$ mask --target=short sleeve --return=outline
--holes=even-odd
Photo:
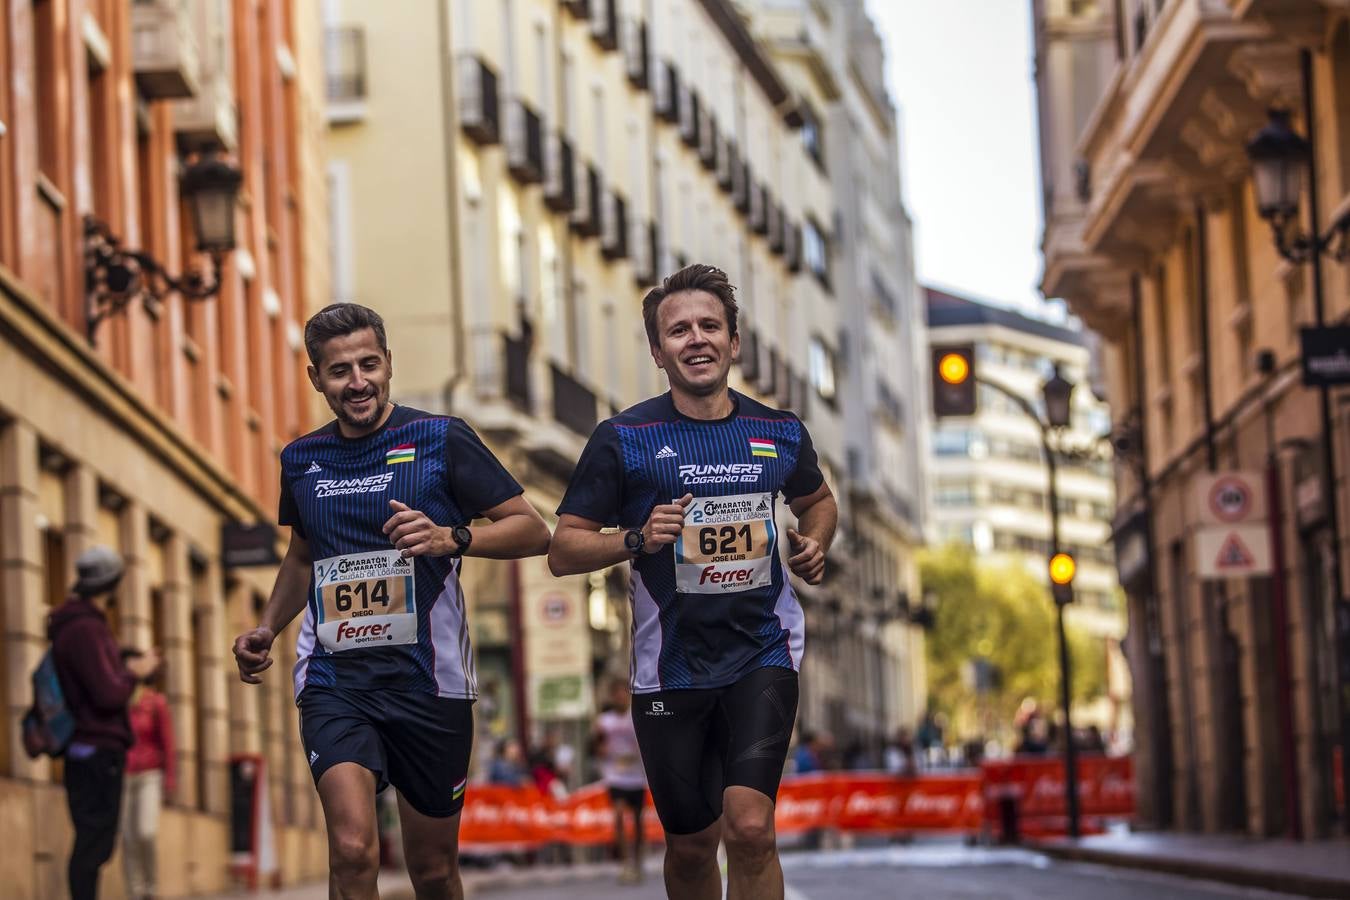
[[[818,457],[806,426],[799,422],[800,437],[796,467],[783,485],[783,493],[789,503],[801,497],[807,496],[818,490],[824,481],[824,476],[819,467]]]
[[[602,422],[591,436],[572,475],[565,495],[557,511],[558,515],[570,514],[606,525],[617,525],[622,505],[623,476],[617,432],[611,422]]]
[[[458,506],[471,518],[481,517],[485,511],[523,493],[523,489],[485,445],[469,425],[460,419],[451,419],[446,436],[447,470],[449,474],[450,490]]]
[[[303,539],[308,539],[302,523],[298,506],[295,501],[293,493],[283,463],[281,467],[278,518],[278,523],[283,526],[290,526]]]

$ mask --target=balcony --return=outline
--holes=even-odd
[[[471,54],[460,57],[457,65],[458,91],[458,112],[462,129],[470,139],[481,145],[496,144],[500,139],[500,116],[497,73],[480,58]]]
[[[553,363],[551,367],[553,403],[553,416],[556,421],[580,436],[589,437],[598,423],[596,395],[582,384]]]
[[[749,226],[754,233],[764,235],[768,234],[768,209],[771,204],[767,188],[761,184],[752,184],[750,191],[749,216]]]
[[[577,204],[570,217],[570,225],[575,234],[584,237],[594,237],[598,235],[602,226],[603,185],[598,171],[591,165],[582,165],[578,162],[577,195]]]
[[[344,124],[363,120],[366,114],[367,84],[367,67],[364,29],[357,27],[327,28],[325,36],[326,108],[328,121],[333,124]]]
[[[470,343],[473,394],[476,401],[487,404],[476,418],[482,422],[485,430],[503,434],[523,431],[527,425],[521,414],[528,416],[533,409],[530,370],[531,340],[524,334],[518,337],[501,331],[492,326],[482,326],[473,332]]]
[[[774,395],[778,387],[779,375],[779,363],[777,349],[771,346],[768,350],[766,363],[758,374],[756,385],[760,393],[766,397]]]
[[[524,413],[530,413],[532,409],[532,401],[529,372],[530,340],[523,336],[518,338],[507,334],[502,334],[504,370],[503,389],[504,397]]]
[[[191,98],[199,89],[200,63],[196,41],[184,4],[170,0],[138,0],[131,5],[131,29],[133,68],[139,92],[148,100]]]
[[[628,255],[628,244],[626,203],[623,197],[616,192],[611,191],[605,194],[602,212],[601,245],[602,255],[608,260],[622,259]]]
[[[572,145],[563,135],[556,133],[550,136],[547,143],[544,188],[544,202],[554,212],[569,213],[576,208],[576,175],[574,155]]]
[[[730,139],[719,140],[717,147],[717,158],[715,166],[715,172],[718,185],[724,193],[730,193],[733,187],[735,170],[739,167],[739,159],[736,144]]]
[[[223,72],[216,72],[205,77],[197,94],[192,98],[173,101],[174,129],[180,152],[186,153],[222,150],[230,154],[236,150],[238,142],[237,112],[232,88]]]
[[[591,14],[591,3],[587,0],[562,0],[562,7],[579,19],[589,19]]]
[[[635,281],[638,287],[649,287],[658,280],[656,267],[659,251],[659,234],[655,222],[644,222],[640,219],[634,219],[629,226],[630,234],[631,257]]]
[[[689,88],[685,88],[679,107],[678,116],[680,138],[687,147],[696,148],[700,145],[700,101],[696,92]]]
[[[757,380],[760,372],[759,355],[759,347],[756,333],[750,329],[741,329],[740,354],[739,362],[742,376],[747,383],[754,384]]]
[[[715,116],[706,107],[703,111],[703,119],[700,129],[698,148],[700,160],[705,170],[715,171],[718,159],[718,145],[720,138]]]
[[[784,222],[784,257],[788,270],[793,273],[799,272],[802,264],[802,230],[800,225],[794,222]]]
[[[646,23],[635,19],[629,19],[624,22],[623,45],[625,61],[625,69],[628,80],[634,87],[645,90],[649,87],[650,67],[650,60],[648,30]]]
[[[658,117],[672,125],[680,122],[680,84],[678,71],[673,63],[665,61],[658,64],[656,81],[653,93],[655,111]]]
[[[617,0],[591,0],[590,7],[590,31],[592,39],[602,48],[610,52],[618,48],[619,26],[617,4]]]
[[[508,171],[521,184],[533,184],[543,180],[545,168],[544,163],[543,124],[538,113],[522,100],[517,98],[511,101],[507,109],[505,142]]]
[[[776,255],[782,255],[785,248],[785,215],[781,206],[770,202],[768,208],[768,226],[767,231],[769,250]]]
[[[741,162],[733,167],[733,173],[731,195],[733,206],[744,215],[750,213],[752,180],[748,162]]]

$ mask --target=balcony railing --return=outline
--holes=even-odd
[[[193,96],[198,90],[200,71],[197,43],[183,5],[172,0],[137,0],[131,7],[131,20],[133,67],[138,87],[142,95],[148,99],[185,98]]]
[[[479,144],[496,144],[500,139],[500,114],[498,94],[498,77],[494,70],[477,56],[467,55],[460,58],[458,65],[458,109],[461,125],[466,135]]]
[[[503,332],[492,326],[483,326],[472,330],[470,347],[474,393],[482,401],[506,401],[527,415],[532,409],[532,394],[530,386],[530,365],[531,341],[526,335],[516,336]]]
[[[739,165],[739,157],[736,145],[733,140],[727,139],[719,142],[717,148],[717,158],[715,166],[716,178],[719,186],[725,194],[732,191],[734,183],[734,174]]]
[[[602,210],[602,224],[601,243],[602,253],[606,259],[613,260],[628,256],[627,212],[625,199],[616,192],[611,191],[605,195],[605,200]]]
[[[666,60],[657,65],[656,83],[654,89],[654,105],[657,116],[667,122],[674,124],[680,122],[680,83],[678,71],[674,64]]]
[[[522,184],[538,183],[544,176],[544,160],[543,127],[540,115],[519,98],[512,100],[508,108],[506,126],[506,144],[508,171]]]
[[[545,204],[553,211],[563,213],[572,211],[576,205],[576,182],[575,161],[572,145],[562,134],[554,134],[549,137],[546,152],[544,194]]]
[[[680,137],[685,145],[696,149],[700,143],[700,100],[698,94],[691,89],[686,87],[683,92],[678,115]]]
[[[654,222],[645,222],[635,217],[630,226],[631,235],[630,240],[634,278],[638,287],[648,287],[657,280],[656,263],[659,253],[659,236],[657,226]]]
[[[583,237],[594,237],[598,235],[602,227],[603,184],[598,170],[593,165],[585,165],[578,168],[577,189],[577,204],[570,217],[570,223],[574,232]]]
[[[503,388],[505,397],[524,412],[528,413],[532,410],[529,370],[530,343],[527,338],[502,334],[503,345],[504,375]]]
[[[705,107],[702,111],[703,121],[700,128],[699,143],[699,156],[704,169],[710,171],[716,171],[718,159],[718,145],[720,138],[717,122],[712,112]]]
[[[572,431],[584,437],[589,437],[597,424],[596,395],[582,384],[556,366],[552,364],[553,412],[555,420]]]
[[[590,21],[590,30],[593,40],[601,47],[606,50],[614,50],[618,48],[619,26],[617,0],[591,0]]]
[[[367,97],[367,68],[365,34],[363,28],[352,26],[326,29],[325,42],[326,97],[329,104],[343,106],[363,103]]]
[[[623,43],[626,73],[631,85],[644,90],[649,86],[650,62],[648,30],[646,23],[633,19],[625,20]]]
[[[768,207],[768,242],[770,251],[776,255],[782,255],[785,248],[785,215],[782,206],[771,202]]]
[[[768,233],[768,210],[771,204],[767,187],[762,184],[751,185],[749,212],[749,224],[752,231],[763,236]]]

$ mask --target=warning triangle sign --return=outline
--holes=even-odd
[[[1255,556],[1237,533],[1231,533],[1225,539],[1218,552],[1216,560],[1216,567],[1220,570],[1245,569],[1251,568],[1255,563]]]

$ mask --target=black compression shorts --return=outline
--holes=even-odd
[[[368,692],[313,686],[304,687],[299,699],[301,737],[316,786],[325,772],[337,763],[353,762],[375,773],[377,792],[392,784],[416,811],[431,817],[450,817],[459,812],[463,806],[473,731],[472,700],[439,697],[428,693],[385,690]]]
[[[723,791],[730,786],[746,786],[776,799],[798,705],[798,674],[782,666],[755,669],[733,685],[717,689],[676,690],[639,694],[632,698],[632,715],[654,804],[665,831],[676,835],[696,833],[713,824],[722,815]]]

